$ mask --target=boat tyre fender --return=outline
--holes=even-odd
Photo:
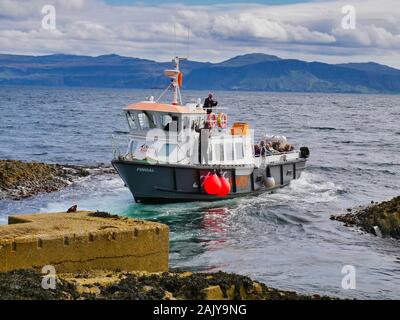
[[[276,183],[275,180],[271,174],[270,168],[271,167],[267,166],[266,171],[266,176],[264,180],[264,184],[267,189],[271,189],[275,187]]]
[[[302,158],[309,158],[310,154],[309,148],[307,147],[301,147],[300,150],[300,154]]]

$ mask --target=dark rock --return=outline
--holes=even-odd
[[[96,212],[92,212],[88,214],[88,216],[102,218],[111,218],[118,219],[122,218],[120,216],[111,214],[107,212],[97,211]]]
[[[61,279],[57,279],[56,287],[55,290],[43,289],[41,285],[42,281],[42,275],[32,270],[17,270],[6,273],[0,273],[0,300],[44,300],[67,299],[71,297],[76,297],[78,296],[74,286],[66,282]]]
[[[373,202],[368,207],[360,208],[352,213],[348,213],[343,215],[331,216],[331,220],[336,220],[345,223],[345,226],[357,226],[365,231],[376,235],[375,226],[378,227],[383,237],[387,236],[400,239],[400,195],[388,201],[385,201],[381,203]]]
[[[18,300],[25,299],[69,299],[136,300],[154,300],[169,299],[198,300],[208,298],[203,294],[209,289],[219,287],[223,294],[220,298],[232,300],[321,300],[327,300],[332,298],[316,294],[312,295],[300,295],[294,292],[270,288],[263,284],[244,276],[222,272],[210,273],[198,273],[184,272],[178,273],[167,272],[154,274],[144,272],[98,271],[73,274],[57,275],[57,284],[55,290],[46,290],[41,288],[42,276],[34,270],[19,270],[6,273],[0,273],[0,299],[14,299]]]

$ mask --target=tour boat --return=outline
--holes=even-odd
[[[183,105],[181,96],[182,74],[179,68],[181,58],[177,57],[173,60],[175,69],[165,70],[165,74],[170,80],[170,84],[157,100],[150,96],[144,101],[128,105],[124,110],[129,128],[129,143],[125,153],[115,152],[112,164],[138,203],[162,203],[200,201],[211,201],[234,198],[240,196],[248,196],[270,191],[286,186],[294,179],[298,179],[305,168],[309,152],[308,147],[282,152],[276,151],[258,152],[253,136],[253,131],[247,122],[235,122],[228,127],[228,116],[219,108],[212,108],[215,112],[207,113],[200,100]],[[160,101],[171,88],[173,92],[173,99],[169,104]],[[287,140],[283,137],[269,137],[272,141]]]

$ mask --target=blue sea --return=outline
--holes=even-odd
[[[222,270],[247,275],[274,287],[305,293],[325,294],[345,298],[400,298],[400,242],[392,239],[382,239],[330,220],[330,215],[344,213],[347,208],[369,204],[371,200],[382,201],[399,195],[400,179],[400,95],[380,95],[226,92],[215,92],[216,97],[229,116],[229,121],[248,121],[260,137],[265,134],[285,135],[289,141],[299,147],[305,145],[311,149],[311,156],[307,170],[300,179],[275,193],[220,202],[161,205],[137,205],[117,175],[95,175],[82,179],[58,192],[40,195],[20,201],[0,201],[0,223],[6,223],[9,214],[65,210],[71,205],[77,203],[79,208],[105,210],[122,215],[159,221],[169,225],[171,232],[170,267],[206,271]],[[26,87],[0,87],[0,158],[84,165],[109,164],[112,158],[112,136],[123,151],[128,140],[127,127],[121,108],[151,95],[157,96],[160,90],[69,89]],[[350,264],[356,269],[356,289],[342,289],[342,267]],[[185,101],[204,98],[208,92],[184,91]]]

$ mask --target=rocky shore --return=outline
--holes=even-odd
[[[50,164],[35,162],[25,162],[14,160],[0,160],[0,199],[7,199],[18,200],[32,196],[41,193],[48,193],[57,191],[84,177],[94,174],[116,173],[112,167],[103,165],[97,166],[89,166],[85,167],[70,165]]]
[[[400,239],[400,195],[388,201],[377,203],[372,202],[369,206],[355,209],[348,209],[348,213],[343,215],[331,216],[331,220],[341,221],[347,226],[356,226],[369,233],[371,233],[377,236],[390,237]]]
[[[43,299],[50,300],[72,300],[103,299],[112,300],[116,299],[133,300],[253,300],[311,300],[330,299],[329,297],[316,295],[300,295],[294,292],[286,291],[270,288],[263,284],[244,276],[222,272],[210,273],[172,272],[156,273],[112,271],[94,271],[83,273],[57,275],[55,289],[42,289],[42,274],[32,270],[17,270],[5,273],[0,273],[0,299],[35,300]]]
[[[195,273],[168,269],[169,237],[169,228],[159,223],[137,219],[122,217],[105,212],[92,211],[66,212],[10,216],[8,225],[0,226],[0,299],[50,299],[63,300],[88,299],[111,300],[120,299],[143,300],[255,300],[308,300],[331,299],[317,295],[303,295],[288,291],[271,288],[246,276],[222,272],[206,273]],[[43,283],[55,282],[53,278],[40,273],[43,266],[54,266],[56,285],[50,289],[44,289]]]

